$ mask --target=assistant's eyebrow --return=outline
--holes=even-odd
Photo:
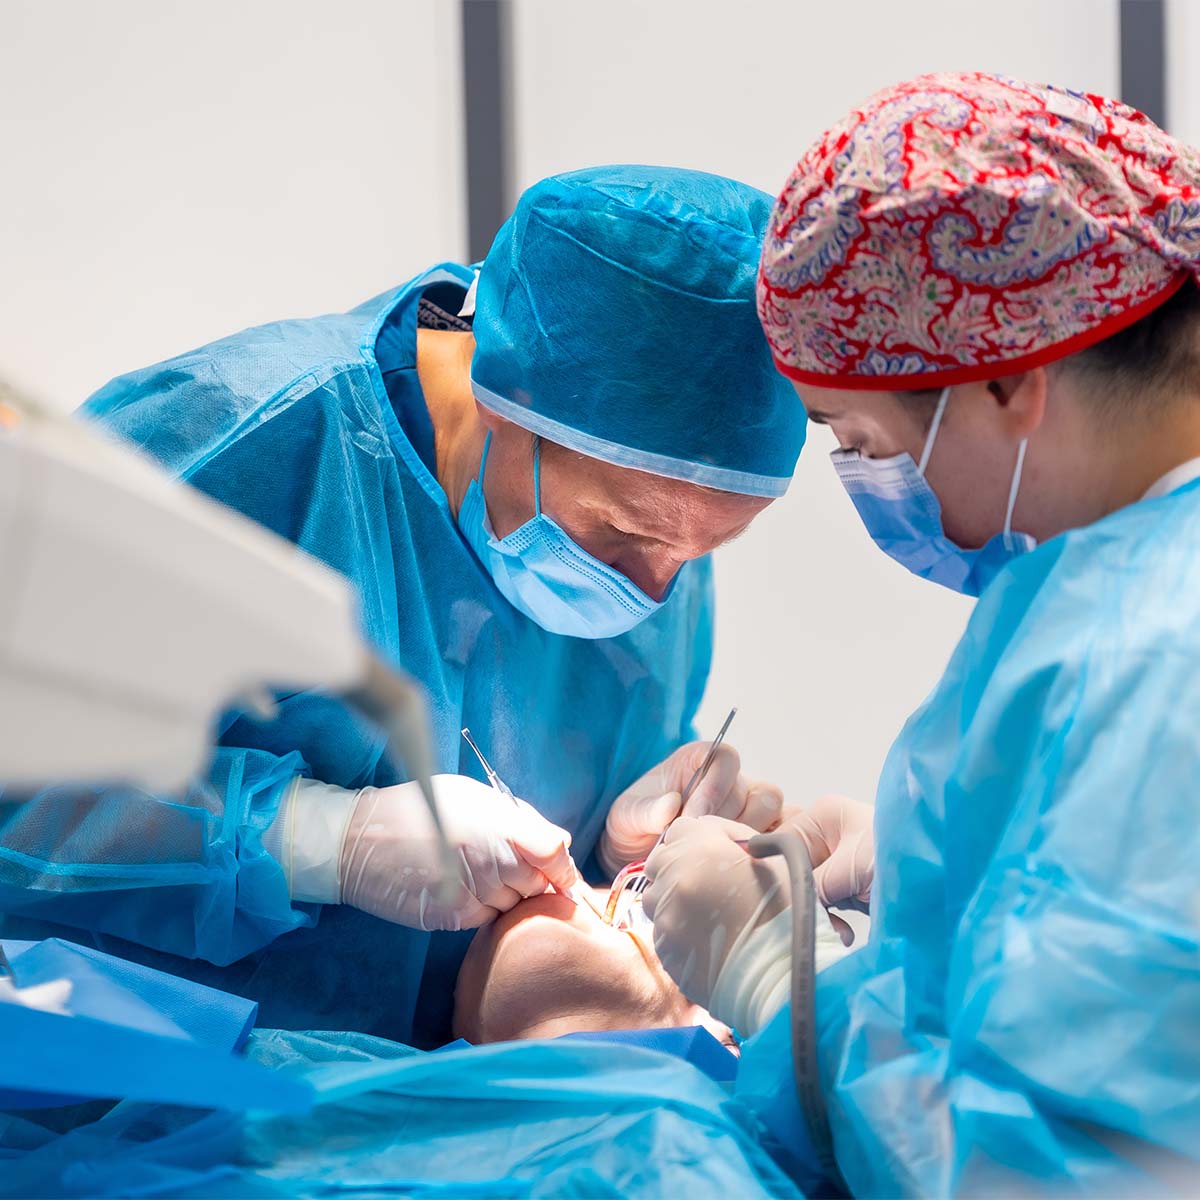
[[[806,408],[806,414],[809,420],[815,423],[824,425],[828,425],[831,419],[829,414],[816,410]]]

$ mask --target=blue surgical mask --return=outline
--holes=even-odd
[[[485,443],[478,478],[470,482],[457,519],[468,542],[506,599],[517,609],[549,632],[588,639],[610,638],[625,633],[662,607],[616,570],[584,551],[559,525],[542,512],[540,496],[540,438],[535,448],[534,469],[535,517],[502,539],[496,538],[488,516],[482,487],[491,435]]]
[[[1003,530],[978,549],[963,549],[948,538],[944,530],[939,500],[925,478],[925,472],[951,391],[948,387],[943,390],[918,465],[907,452],[887,459],[869,459],[857,451],[838,450],[832,456],[834,467],[876,545],[915,574],[962,593],[977,597],[1002,567],[1015,558],[1035,548],[1036,540],[1027,534],[1013,532],[1011,526],[1028,440],[1020,442],[1010,489]]]

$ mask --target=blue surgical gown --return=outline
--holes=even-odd
[[[818,986],[819,1056],[839,1163],[855,1196],[944,1195],[973,1191],[1014,1194],[1073,1189],[1124,1195],[1176,1185],[1193,1192],[1200,1175],[1200,612],[1200,482],[1163,497],[1134,504],[1087,528],[1058,537],[1007,567],[984,593],[940,684],[907,724],[887,759],[877,798],[873,925],[868,945],[822,974]]]
[[[385,655],[423,683],[431,698],[438,771],[480,775],[459,731],[467,724],[508,785],[573,834],[575,857],[582,863],[598,839],[609,804],[623,788],[689,737],[712,657],[711,567],[707,559],[685,565],[667,605],[632,632],[610,640],[580,640],[549,634],[508,605],[464,541],[430,466],[431,432],[416,369],[416,331],[421,297],[454,312],[474,274],[447,263],[348,313],[260,326],[113,381],[89,400],[84,413],[134,442],[192,485],[276,531],[346,575],[358,590],[365,634]],[[289,782],[297,773],[347,788],[398,782],[379,737],[331,699],[308,693],[283,696],[280,719],[266,726],[232,712],[225,717],[210,778],[184,799],[156,798],[123,790],[74,802],[58,792],[0,814],[0,905],[8,936],[68,936],[255,999],[264,1024],[285,1028],[352,1029],[425,1045],[443,1038],[464,935],[428,935],[341,907],[290,904],[281,870],[261,842]],[[430,1028],[413,1030],[422,982],[421,1018]]]

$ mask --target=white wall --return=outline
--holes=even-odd
[[[0,0],[0,369],[68,408],[113,375],[256,322],[347,307],[442,257],[465,254],[458,4],[448,0],[188,0]],[[517,183],[600,160],[664,162],[728,172],[774,192],[809,140],[874,88],[923,69],[979,67],[1113,92],[1117,79],[1115,0],[873,0],[822,4],[779,0],[515,0]],[[751,771],[779,779],[796,798],[834,787],[869,798],[887,745],[903,717],[935,680],[965,617],[966,603],[909,578],[870,547],[823,457],[829,440],[816,430],[790,495],[719,559],[718,655],[703,726],[713,730],[729,703],[743,707],[735,731]]]
[[[346,308],[440,260],[465,254],[458,5],[430,0],[206,0],[202,3],[173,0],[1,0],[0,13],[0,369],[68,409],[112,376],[255,323]]]
[[[1200,145],[1200,74],[1196,68],[1197,52],[1200,48],[1200,5],[1194,0],[1167,0],[1165,8],[1167,55],[1166,123],[1169,131],[1192,145]]]
[[[808,143],[874,89],[926,70],[983,69],[1115,94],[1119,74],[1116,0],[872,0],[817,4],[806,0],[603,0],[515,0],[517,183],[522,187],[551,172],[602,162],[635,161],[684,165],[736,176],[774,193]],[[795,800],[836,789],[870,800],[886,748],[905,717],[935,682],[970,610],[966,601],[907,575],[871,546],[824,457],[832,445],[825,430],[813,430],[791,491],[738,542],[718,554],[717,660],[702,717],[703,729],[713,732],[731,703],[742,708],[730,738],[742,749],[747,770],[778,780]]]

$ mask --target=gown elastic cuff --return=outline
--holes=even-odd
[[[786,908],[735,945],[719,972],[709,1007],[714,1016],[738,1030],[745,1038],[760,1029],[787,999],[790,979],[791,945],[791,910]]]
[[[748,1037],[766,1024],[790,997],[791,978],[792,912],[788,907],[735,945],[718,976],[710,1007],[713,1014]],[[850,953],[852,948],[844,945],[825,909],[818,905],[815,928],[814,967],[817,974]]]
[[[283,867],[291,900],[304,903],[341,903],[340,861],[343,842],[359,792],[299,777],[291,784],[275,821],[264,836],[264,847]]]

